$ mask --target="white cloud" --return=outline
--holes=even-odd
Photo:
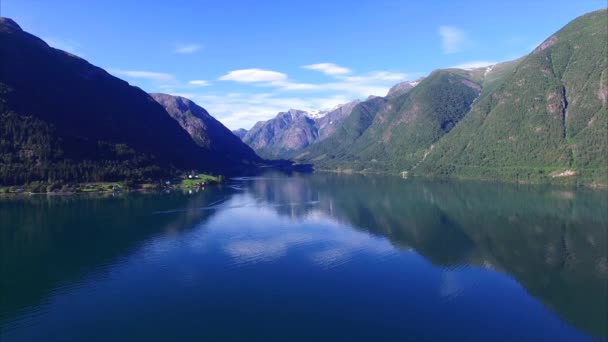
[[[377,238],[358,230],[346,229],[344,224],[327,214],[325,209],[314,210],[303,216],[295,214],[286,216],[270,208],[279,206],[296,207],[303,205],[310,205],[310,202],[301,202],[299,198],[294,198],[285,202],[262,203],[256,194],[256,187],[253,183],[251,190],[238,195],[223,203],[223,206],[235,210],[226,210],[213,217],[213,226],[225,228],[218,230],[212,228],[206,233],[221,237],[226,236],[230,237],[224,247],[225,253],[232,258],[233,264],[238,267],[263,262],[269,262],[283,257],[297,249],[306,248],[310,251],[306,255],[313,265],[325,269],[339,266],[350,261],[357,255],[366,254],[374,257],[383,258],[394,254],[396,250],[387,239]],[[251,216],[253,214],[265,219],[257,223],[253,222],[248,226],[248,234],[235,234],[237,226],[229,224],[236,218]],[[288,230],[281,228],[287,221],[293,226]],[[270,220],[275,223],[272,225],[264,224]],[[322,203],[317,201],[315,205]]]
[[[376,71],[357,76],[351,76],[343,78],[345,81],[353,83],[370,83],[387,82],[391,82],[404,81],[408,76],[408,74],[396,72],[380,71]]]
[[[325,93],[330,92],[340,93],[343,96],[348,96],[351,100],[355,98],[365,98],[371,95],[384,95],[394,84],[408,79],[409,75],[405,73],[392,72],[386,71],[376,71],[358,75],[353,75],[349,76],[339,75],[334,76],[335,81],[325,83],[313,84],[307,84],[288,82],[274,82],[266,85],[269,86],[275,86],[280,91],[301,91]]]
[[[146,71],[130,70],[114,69],[110,69],[109,72],[116,75],[120,76],[124,76],[134,78],[139,78],[157,81],[170,81],[175,80],[175,76],[171,74],[165,73]]]
[[[246,69],[230,71],[229,73],[225,75],[220,77],[219,80],[240,82],[241,83],[248,83],[271,82],[278,82],[287,80],[287,75],[279,72],[254,68],[255,69]]]
[[[149,91],[158,91],[188,98],[198,103],[230,128],[251,128],[257,121],[270,119],[279,112],[294,108],[305,110],[328,110],[339,104],[347,103],[355,99],[364,99],[371,95],[382,96],[396,83],[410,79],[417,75],[388,71],[375,71],[358,74],[337,74],[331,75],[332,81],[317,83],[301,83],[291,80],[287,74],[277,71],[253,68],[229,71],[218,80],[240,83],[239,92],[224,93],[207,90],[203,93],[196,89],[201,87],[210,86],[212,82],[202,79],[195,79],[188,81],[180,81],[173,74],[149,71],[114,69],[109,70],[115,75],[130,78],[136,78],[149,81]]]
[[[202,47],[201,45],[197,44],[183,44],[185,45],[180,45],[176,48],[174,52],[177,53],[184,54],[188,54],[193,53],[199,51]]]
[[[210,82],[209,82],[205,80],[192,80],[188,82],[188,84],[196,86],[209,86],[211,85]]]
[[[478,61],[473,61],[467,62],[453,66],[450,68],[467,69],[471,69],[485,67],[496,64],[499,62],[491,61],[487,61],[482,60]]]
[[[177,92],[169,92],[173,95],[182,96],[190,99],[207,109],[211,114],[225,125],[231,129],[244,128],[250,129],[257,121],[267,120],[273,117],[278,113],[293,108],[304,110],[325,109],[333,108],[337,105],[351,101],[353,98],[346,96],[321,94],[317,96],[312,95],[304,96],[281,96],[284,94],[270,93],[261,93],[247,94],[243,93],[211,94],[204,94],[188,92],[181,93]]]
[[[342,75],[351,73],[351,70],[347,68],[339,66],[333,63],[321,63],[317,64],[313,64],[304,66],[302,66],[302,68],[312,70],[319,71],[327,75]]]
[[[287,75],[281,72],[259,69],[246,69],[232,71],[218,79],[223,80],[228,80],[243,83],[254,83],[258,86],[275,88],[278,91],[284,92],[288,91],[318,92],[339,92],[343,95],[347,95],[353,98],[366,97],[370,95],[382,95],[386,93],[391,86],[400,81],[406,81],[410,75],[403,73],[384,71],[376,71],[364,74],[347,76],[343,75],[333,75],[336,81],[316,84],[294,82],[290,81]]]
[[[464,31],[456,27],[450,26],[441,26],[438,31],[441,37],[441,43],[444,53],[449,54],[460,52],[468,43],[468,39]]]

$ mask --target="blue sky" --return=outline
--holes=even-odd
[[[519,58],[577,16],[606,6],[606,0],[494,1],[405,1],[399,0],[309,1],[172,1],[0,0],[0,15],[14,19],[27,31],[40,37],[52,46],[74,53],[149,92],[163,92],[190,97],[230,128],[250,128],[256,121],[268,119],[290,108],[309,110],[329,108],[356,98],[364,99],[369,95],[384,95],[391,85],[423,76],[435,69],[456,66],[484,65]]]

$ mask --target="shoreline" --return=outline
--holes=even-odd
[[[447,176],[443,177],[439,176],[427,176],[416,174],[411,174],[403,179],[409,179],[413,178],[440,181],[468,181],[491,182],[511,184],[532,185],[544,185],[579,188],[585,188],[597,190],[608,190],[608,183],[587,183],[585,182],[577,183],[575,179],[568,179],[560,178],[556,180],[548,179],[544,180],[532,181],[502,179],[454,176]],[[350,170],[328,169],[314,169],[313,172],[323,172],[350,175],[348,174],[375,175],[386,175],[398,177],[402,177],[400,173],[379,171],[358,171]],[[569,182],[563,180],[565,180],[572,180]]]
[[[23,185],[0,186],[0,196],[5,196],[24,195],[31,196],[36,195],[59,196],[68,196],[84,194],[114,194],[136,192],[153,192],[182,190],[183,191],[210,186],[222,184],[225,179],[223,175],[214,176],[206,174],[198,174],[194,175],[176,177],[166,181],[159,180],[152,182],[133,183],[127,186],[128,181],[104,182],[74,182],[74,183],[58,181],[49,184],[40,182],[35,184]],[[28,187],[37,189],[42,188],[57,187],[50,191],[28,191]]]

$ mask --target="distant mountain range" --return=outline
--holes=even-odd
[[[256,123],[241,139],[250,146],[262,157],[273,159],[288,159],[303,149],[316,142],[321,141],[332,135],[335,131],[350,114],[352,110],[359,101],[357,100],[339,106],[329,111],[319,111],[311,113],[295,109],[280,113],[274,118],[270,120]]]
[[[20,184],[33,181],[72,180],[79,181],[159,178],[189,169],[213,172],[223,172],[271,164],[263,159],[291,159],[300,164],[313,165],[315,169],[348,172],[383,172],[435,177],[451,177],[532,182],[542,181],[608,185],[608,15],[605,9],[581,16],[547,39],[530,54],[519,59],[482,68],[436,70],[426,77],[394,85],[384,97],[372,96],[361,102],[356,100],[327,111],[305,111],[294,109],[280,113],[271,120],[259,122],[249,130],[241,129],[231,132],[205,110],[188,99],[164,94],[147,94],[78,57],[50,47],[40,39],[25,32],[11,19],[0,18],[0,184]]]
[[[310,120],[301,112],[302,120],[283,120],[285,112],[271,120],[259,123],[242,139],[265,157],[293,158],[296,162],[313,164],[315,168],[348,172],[385,172],[427,176],[506,180],[522,182],[550,181],[608,185],[608,61],[608,17],[605,9],[579,17],[546,40],[530,54],[519,59],[482,68],[436,70],[424,79],[396,84],[385,97],[372,97],[349,108],[321,139],[318,128],[320,119]]]

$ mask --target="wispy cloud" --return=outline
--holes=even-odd
[[[233,70],[219,77],[220,81],[239,83],[238,92],[227,93],[208,88],[202,93],[199,88],[212,86],[210,81],[203,79],[180,80],[174,74],[147,70],[108,69],[112,74],[129,79],[145,81],[144,86],[148,91],[158,91],[189,98],[203,106],[230,128],[249,128],[257,121],[269,119],[279,112],[294,108],[305,110],[325,110],[356,99],[363,99],[371,95],[384,96],[389,88],[398,82],[416,78],[414,74],[382,70],[363,73],[356,73],[345,67],[338,67],[350,72],[332,70],[329,81],[317,83],[302,83],[292,79],[284,72],[259,68]],[[321,70],[306,68],[312,72]]]
[[[439,34],[441,38],[441,43],[443,51],[447,54],[451,54],[456,53],[462,51],[464,47],[468,44],[468,40],[467,36],[464,31],[459,28],[451,26],[440,26],[438,30]]]
[[[209,82],[205,80],[192,80],[188,82],[188,84],[196,86],[209,86],[211,85],[210,82]]]
[[[350,69],[337,65],[333,63],[317,63],[319,64],[314,64],[302,66],[302,68],[306,69],[319,71],[327,75],[342,75],[351,73]]]
[[[248,84],[257,88],[268,88],[267,92],[251,94],[243,93],[221,94],[179,94],[199,102],[220,119],[223,123],[232,128],[250,128],[256,121],[269,119],[279,112],[292,108],[296,108],[304,110],[327,109],[357,99],[363,99],[371,95],[384,96],[390,87],[399,82],[414,78],[418,74],[388,71],[375,71],[358,74],[347,68],[330,63],[321,63],[324,65],[304,69],[324,72],[331,77],[331,81],[316,83],[301,83],[291,79],[287,74],[279,71],[259,69],[259,68],[235,70],[221,76],[219,80]]]
[[[405,73],[384,71],[376,71],[358,75],[351,75],[335,74],[331,76],[335,79],[330,82],[311,84],[313,83],[302,83],[291,81],[287,74],[281,72],[261,69],[245,69],[232,71],[220,77],[219,80],[226,81],[232,81],[242,83],[251,83],[263,87],[270,87],[274,88],[278,91],[287,91],[291,92],[295,91],[314,92],[339,92],[343,95],[348,95],[354,97],[366,97],[370,95],[384,95],[391,86],[398,82],[407,80],[410,75]]]
[[[205,93],[205,94],[189,92],[170,92],[171,94],[185,97],[194,101],[205,108],[215,117],[228,127],[232,129],[243,128],[250,128],[258,121],[267,120],[274,116],[279,112],[294,108],[303,110],[328,109],[340,104],[348,102],[353,99],[347,96],[319,94],[318,96],[284,96],[284,94],[270,93]]]
[[[451,68],[466,69],[471,69],[485,67],[496,64],[499,62],[493,61],[479,60],[481,61],[473,61],[467,62],[452,66]]]
[[[361,83],[382,82],[391,82],[404,81],[409,75],[405,73],[396,72],[382,71],[375,71],[369,73],[356,76],[352,76],[344,77],[343,80],[347,82],[355,83],[357,82]]]
[[[193,53],[199,51],[202,47],[201,45],[197,44],[185,44],[181,45],[178,45],[175,50],[174,52],[177,53],[184,54],[188,54]]]
[[[146,71],[134,70],[110,69],[109,72],[115,75],[122,76],[152,80],[157,81],[171,81],[175,80],[175,76],[171,74],[166,73]]]

